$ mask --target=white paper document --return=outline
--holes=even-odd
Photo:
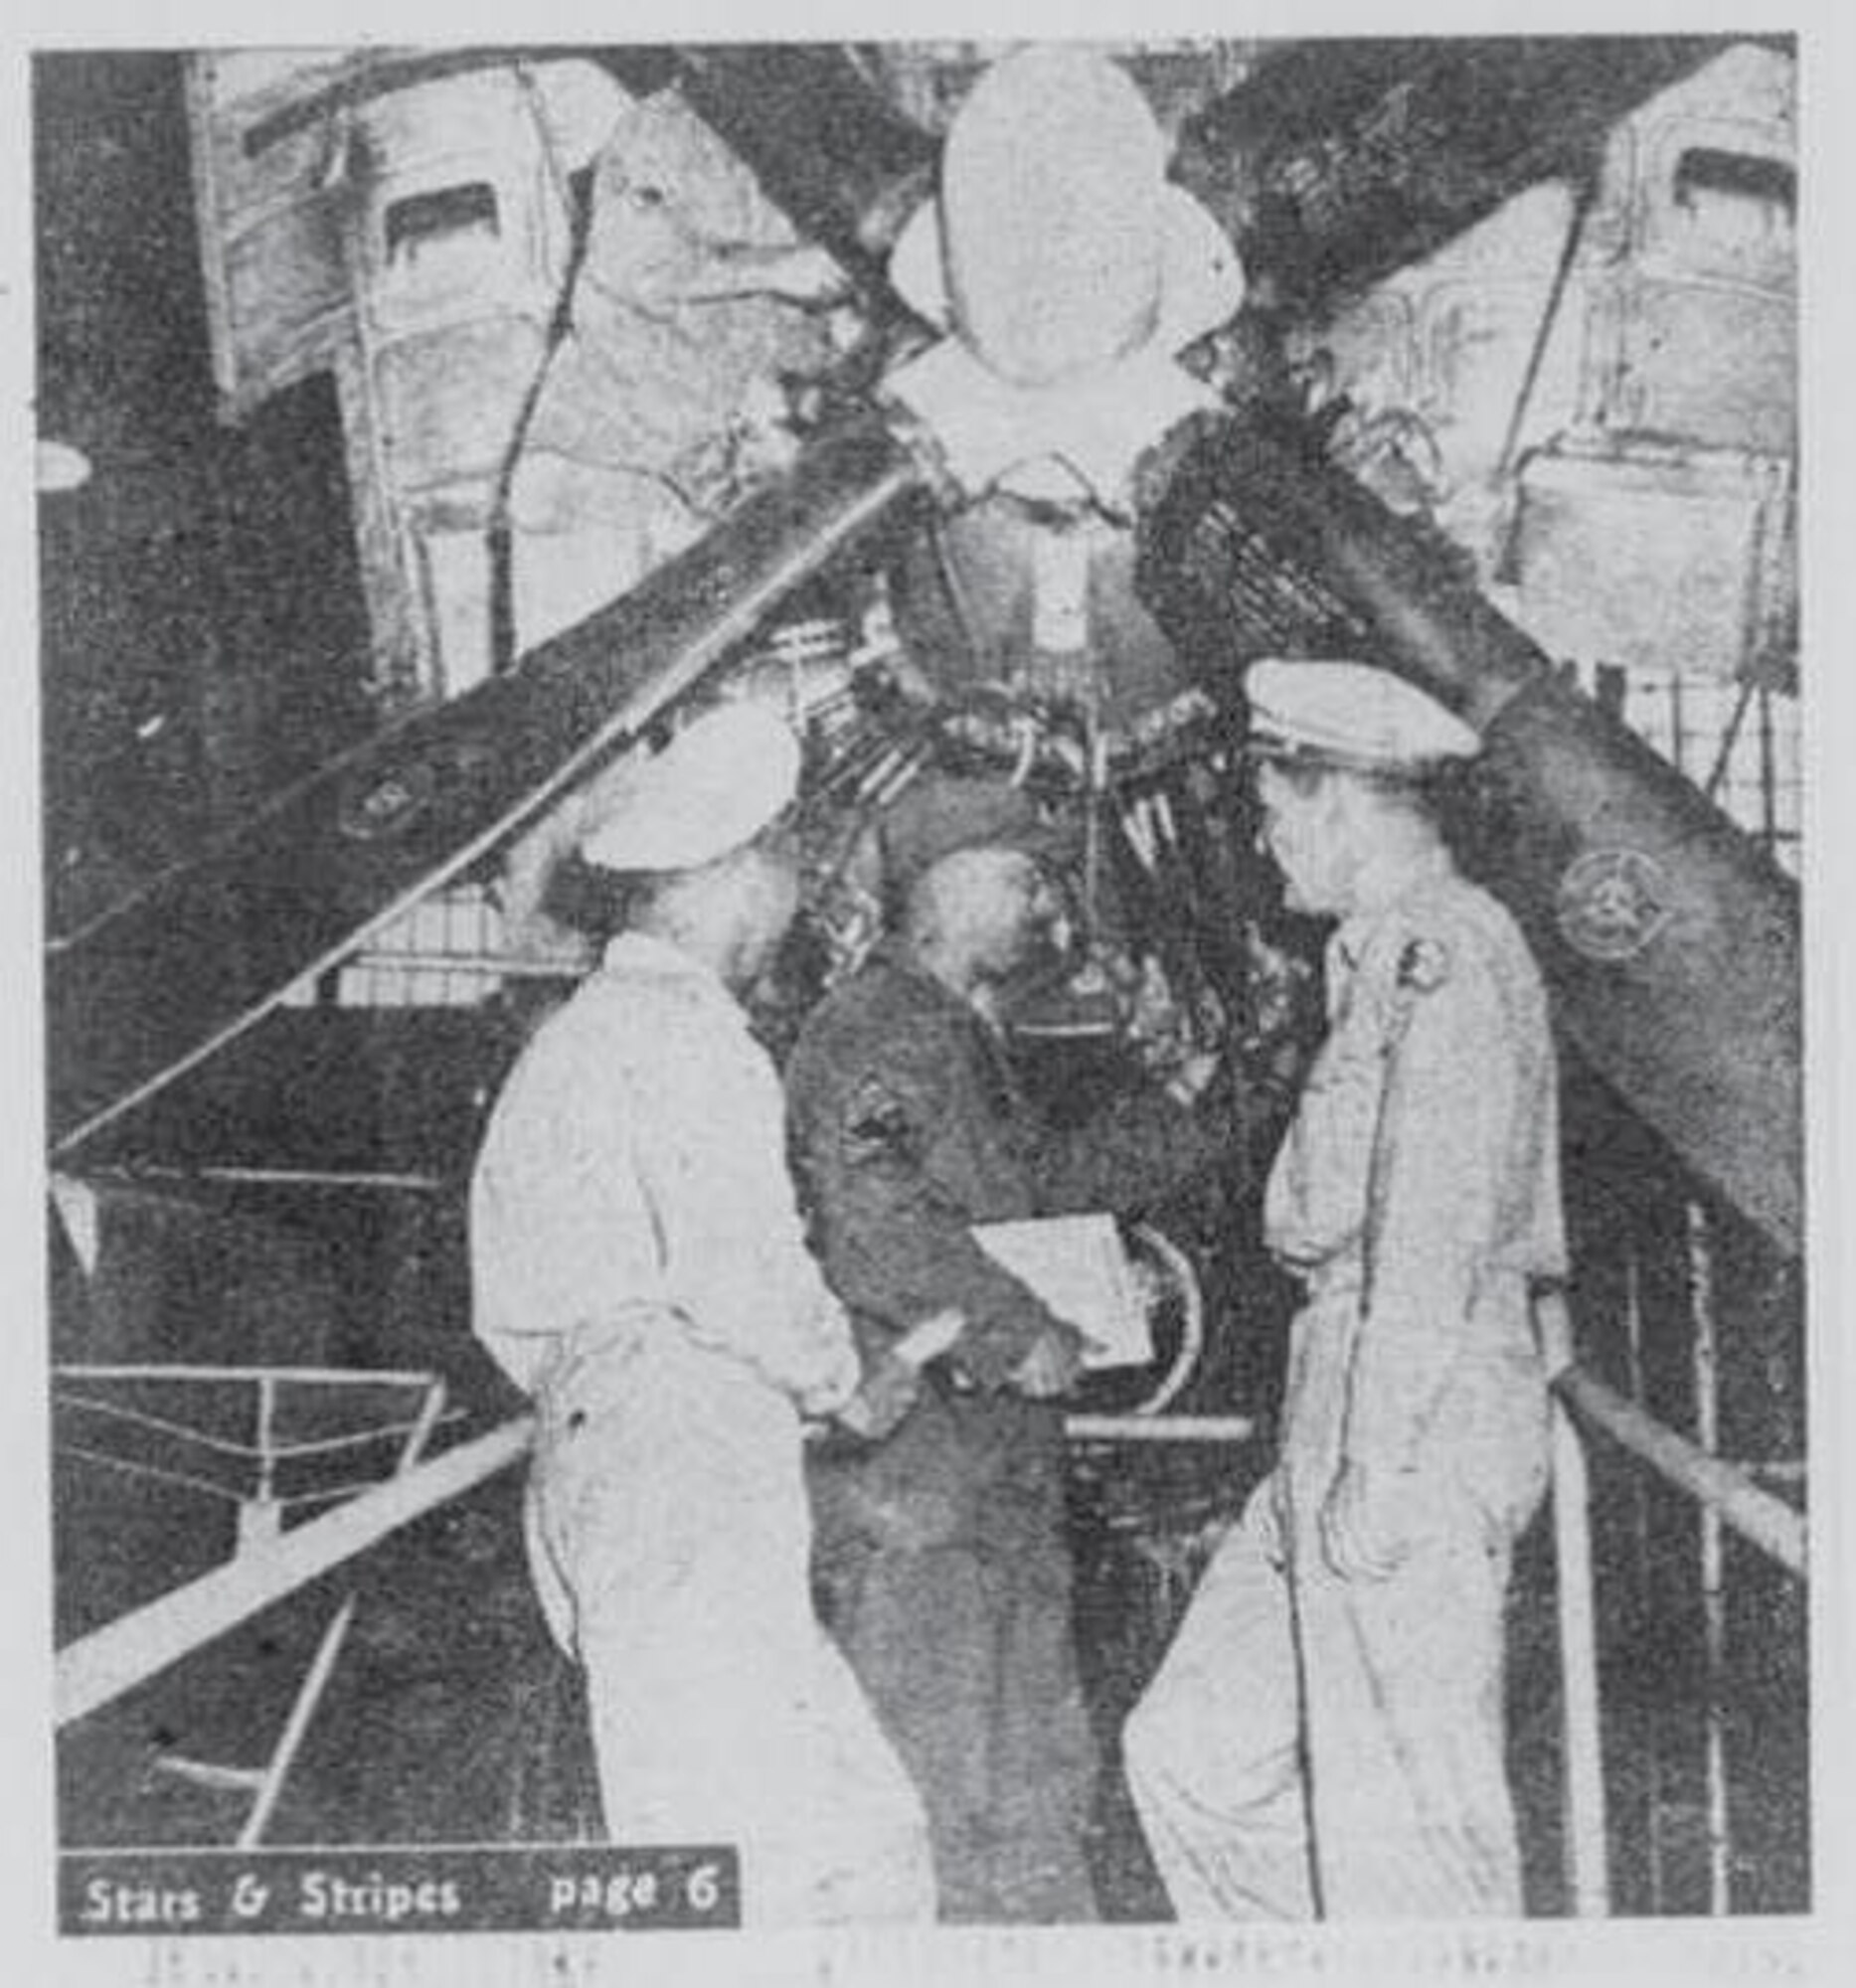
[[[1128,1257],[1113,1217],[1104,1214],[1038,1219],[975,1226],[972,1234],[989,1255],[1031,1287],[1056,1314],[1077,1328],[1086,1339],[1085,1366],[1091,1370],[1148,1365],[1154,1359],[1151,1332],[1140,1282]]]

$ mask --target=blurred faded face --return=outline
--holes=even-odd
[[[800,900],[800,864],[797,843],[782,833],[772,833],[752,843],[725,861],[727,876],[725,888],[734,924],[730,979],[739,991],[752,987],[770,965],[798,911]]]
[[[996,858],[997,929],[1003,961],[1002,975],[1034,972],[1055,963],[1068,948],[1070,933],[1064,899],[1040,863],[1023,852],[1004,850],[984,853]]]
[[[1331,771],[1293,777],[1276,763],[1265,759],[1256,767],[1256,791],[1261,813],[1257,846],[1274,862],[1284,881],[1284,903],[1290,911],[1317,915],[1339,913],[1347,908],[1346,878],[1350,871],[1344,821],[1344,775]]]

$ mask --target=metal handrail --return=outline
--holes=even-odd
[[[1672,1485],[1691,1496],[1785,1569],[1802,1578],[1807,1576],[1807,1524],[1805,1516],[1760,1486],[1744,1468],[1715,1457],[1577,1365],[1569,1365],[1555,1377],[1554,1386],[1586,1422],[1598,1428]]]
[[[530,1443],[534,1417],[525,1413],[411,1469],[346,1504],[99,1628],[60,1651],[56,1659],[55,1712],[61,1727],[100,1707],[422,1516],[463,1494],[522,1457]]]

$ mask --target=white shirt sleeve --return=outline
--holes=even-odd
[[[474,1331],[516,1383],[530,1393],[559,1340],[614,1317],[625,1307],[662,1300],[661,1247],[631,1139],[635,1125],[620,1068],[583,1053],[579,1030],[560,1028],[562,1018],[531,1045],[508,1081],[491,1118],[472,1181],[469,1226]]]
[[[787,1165],[783,1093],[771,1063],[745,1030],[690,1046],[691,1054],[656,1058],[646,1080],[651,1135],[645,1171],[665,1231],[668,1292],[697,1340],[746,1360],[813,1412],[825,1412],[848,1397],[859,1379],[859,1365],[847,1318],[809,1251]]]
[[[519,1065],[492,1119],[472,1186],[471,1240],[477,1332],[518,1384],[531,1390],[553,1340],[641,1307],[669,1315],[694,1342],[745,1361],[810,1411],[826,1411],[850,1395],[859,1369],[847,1322],[808,1251],[785,1163],[782,1099],[772,1067],[734,1017],[703,1004],[672,1000],[642,1016],[596,1001],[556,1019]]]

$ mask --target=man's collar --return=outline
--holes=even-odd
[[[671,941],[651,932],[625,929],[606,942],[601,963],[603,972],[685,980],[717,991],[736,1006],[735,998],[716,971]]]
[[[1454,864],[1447,848],[1441,844],[1416,854],[1407,853],[1370,860],[1356,880],[1353,906],[1329,939],[1329,957],[1350,970],[1357,968],[1369,938],[1390,911],[1454,873]]]

